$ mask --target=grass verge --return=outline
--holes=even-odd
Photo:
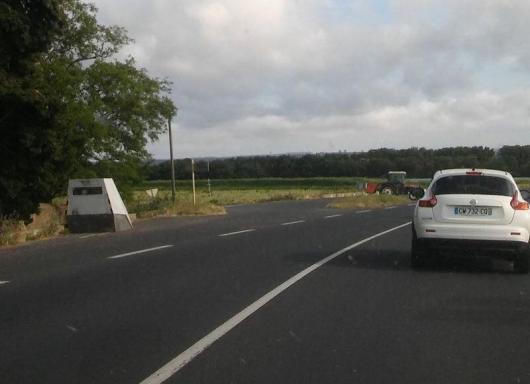
[[[406,196],[384,195],[378,195],[375,194],[371,195],[361,195],[352,197],[336,199],[329,203],[328,207],[332,208],[347,209],[364,209],[381,208],[391,206],[408,204],[412,201]]]
[[[178,199],[174,204],[169,196],[160,196],[162,197],[150,198],[138,198],[130,204],[128,209],[131,213],[135,213],[137,218],[150,218],[158,216],[174,216],[213,215],[226,214],[224,207],[216,205],[204,200],[197,200],[196,205],[188,199]]]
[[[296,200],[313,199],[321,197],[326,192],[318,190],[289,190],[280,189],[276,190],[244,190],[222,191],[217,191],[212,194],[210,201],[215,204],[223,205],[246,204],[284,200]],[[204,198],[208,198],[207,193]]]
[[[197,201],[214,205],[221,206],[240,204],[248,204],[284,200],[300,200],[321,198],[327,194],[334,193],[352,193],[356,189],[348,188],[337,189],[317,188],[310,188],[288,189],[279,188],[277,189],[249,189],[217,190],[212,192],[211,197],[208,191],[202,190],[197,191]],[[134,195],[134,200],[127,204],[130,211],[134,212],[138,201],[145,201],[147,194],[143,191],[137,191]],[[191,192],[185,191],[177,191],[177,201],[190,201]],[[164,200],[169,199],[171,194],[169,190],[163,189],[158,191],[158,197]]]

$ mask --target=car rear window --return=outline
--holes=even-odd
[[[437,180],[432,189],[433,194],[437,195],[452,194],[470,194],[489,195],[512,196],[515,192],[513,184],[508,180],[503,178],[491,176],[461,175],[445,176]]]

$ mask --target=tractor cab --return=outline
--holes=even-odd
[[[388,171],[386,177],[389,182],[394,183],[398,183],[405,184],[405,182],[407,174],[405,171]]]

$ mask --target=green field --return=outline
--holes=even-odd
[[[347,192],[353,189],[358,189],[360,185],[369,182],[380,182],[384,179],[373,178],[333,177],[321,177],[319,178],[269,178],[247,179],[216,179],[210,181],[210,186],[212,191],[264,190],[316,190],[332,192]],[[158,180],[156,181],[147,181],[135,188],[138,192],[139,191],[155,188],[162,190],[171,190],[171,180]],[[177,191],[184,191],[192,189],[192,180],[176,180],[176,187]],[[196,185],[197,191],[208,191],[208,181],[204,179],[196,179]],[[429,183],[431,179],[407,179],[412,183],[418,183],[426,187]],[[516,178],[517,183],[521,186],[526,186],[530,185],[530,178]]]
[[[196,180],[196,208],[202,207],[199,214],[207,213],[211,207],[239,204],[246,204],[282,200],[299,200],[320,198],[330,194],[359,192],[365,182],[378,182],[382,179],[339,177],[323,178],[272,178],[250,179],[223,179],[211,180],[209,193],[207,180],[203,179]],[[145,182],[135,188],[134,201],[128,203],[129,210],[143,216],[173,208],[171,200],[171,182],[167,180]],[[176,180],[176,199],[181,212],[188,212],[193,215],[192,194],[192,180]],[[526,178],[516,180],[521,188],[530,188],[530,179]],[[410,183],[418,183],[425,188],[431,180],[426,179],[409,179]],[[156,199],[150,198],[144,191],[157,188],[158,194]],[[351,205],[351,201],[346,204],[343,199],[340,204]],[[375,204],[383,203],[378,200]]]
[[[290,179],[274,178],[250,179],[231,179],[211,180],[210,185],[211,194],[209,193],[207,180],[196,180],[197,202],[208,203],[219,205],[226,205],[252,203],[281,200],[297,200],[318,198],[328,194],[339,193],[351,193],[359,190],[367,179],[359,178],[294,178]],[[149,198],[144,191],[155,188],[159,190],[158,197],[165,200],[170,197],[171,181],[158,181],[146,182],[135,189],[135,199],[148,202]],[[177,201],[184,202],[190,202],[192,198],[192,180],[176,180]]]
[[[343,191],[350,190],[358,187],[359,183],[365,183],[368,179],[364,178],[354,178],[346,177],[326,178],[270,178],[248,179],[218,179],[210,181],[211,191],[244,190],[265,190],[280,189],[285,190],[314,189],[332,191]],[[160,180],[158,181],[148,181],[139,186],[137,190],[156,188],[162,190],[171,188],[171,180]],[[176,186],[177,190],[191,190],[192,186],[191,180],[176,180]],[[208,182],[204,179],[197,179],[196,184],[197,190],[208,190]]]

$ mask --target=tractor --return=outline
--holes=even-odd
[[[371,193],[377,193],[389,195],[408,195],[411,200],[416,200],[418,196],[422,195],[423,189],[417,184],[406,183],[406,177],[407,173],[404,171],[389,171],[386,175],[386,181],[379,183],[367,183],[366,188],[366,192]]]

